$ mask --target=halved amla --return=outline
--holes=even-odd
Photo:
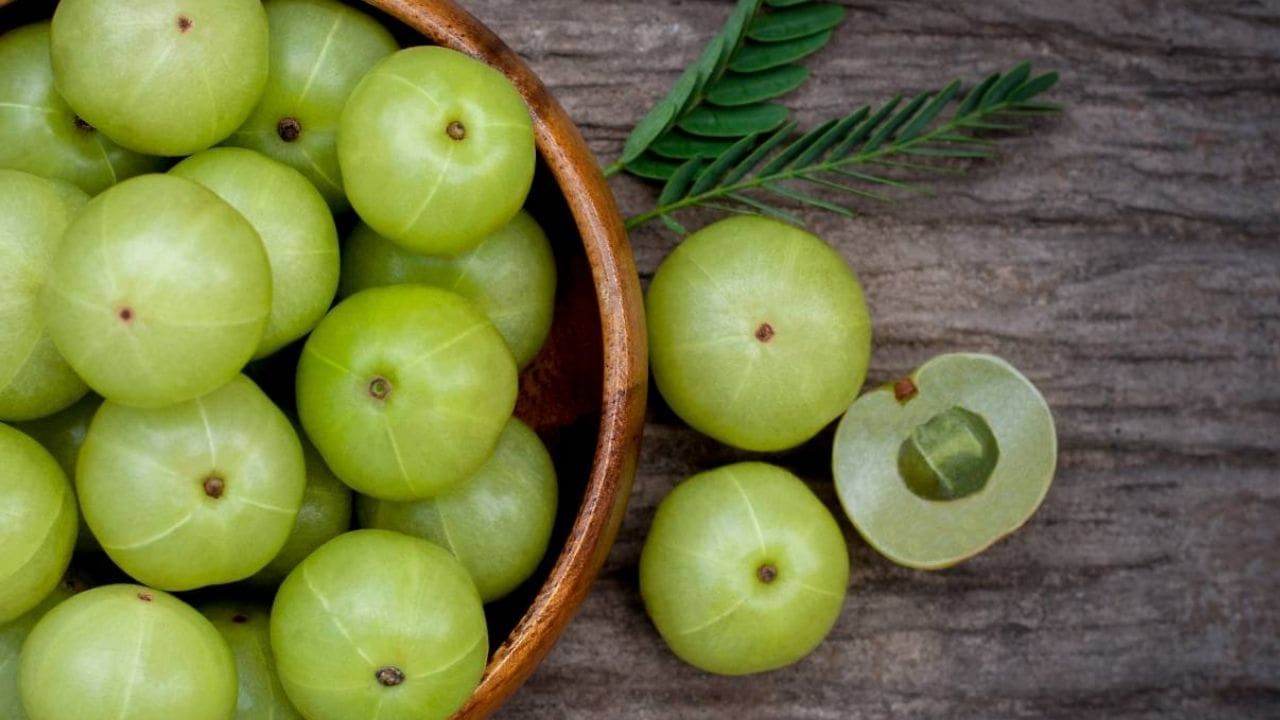
[[[216,629],[195,610],[167,593],[136,585],[109,585],[77,594],[49,611],[37,624],[25,642],[20,660],[19,685],[23,704],[32,720],[227,720],[234,716],[237,691],[236,667],[230,650]]]
[[[219,390],[188,402],[158,409],[131,408],[107,401],[95,416],[82,449],[76,484],[85,519],[111,559],[134,578],[161,589],[178,591],[241,580],[261,570],[284,546],[302,500],[305,481],[303,454],[297,435],[283,413],[247,378],[240,376]]]
[[[361,530],[347,533],[323,545],[299,565],[282,584],[272,608],[271,638],[280,679],[293,705],[309,720],[347,720],[351,718],[377,718],[381,720],[445,720],[464,703],[481,679],[488,651],[485,617],[479,596],[465,569],[445,549],[421,539],[385,530]]]
[[[839,497],[854,526],[871,546],[897,564],[918,569],[943,569],[974,556],[1023,525],[1040,505],[1053,478],[1058,451],[1053,418],[1043,397],[1027,378],[1001,358],[980,354],[946,354],[930,360],[906,378],[867,393],[854,402],[839,426],[834,445],[833,468]]]

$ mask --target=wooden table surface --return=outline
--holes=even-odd
[[[642,462],[624,528],[596,590],[550,657],[499,717],[535,719],[976,718],[1278,718],[1280,710],[1280,322],[1280,2],[1251,1],[857,0],[833,45],[809,62],[815,78],[787,100],[805,126],[901,91],[933,88],[954,77],[975,78],[1027,58],[1064,76],[1051,99],[1068,105],[1066,114],[1002,145],[1004,159],[976,166],[968,176],[930,182],[935,194],[874,208],[853,221],[810,212],[811,227],[843,252],[865,284],[876,326],[870,383],[891,379],[940,352],[976,349],[1006,356],[1040,386],[1055,411],[1061,443],[1059,473],[1045,503],[1025,529],[957,569],[931,574],[897,568],[848,531],[853,573],[843,614],[825,645],[792,669],[740,679],[714,678],[683,665],[668,652],[645,616],[637,588],[637,559],[656,504],[672,486],[693,472],[747,457],[697,434],[679,422],[654,394]],[[531,62],[577,121],[604,163],[614,159],[627,132],[726,17],[729,0],[471,0],[467,5]],[[830,501],[829,432],[801,450],[780,458]],[[676,239],[654,223],[632,234],[639,269],[648,278]],[[613,183],[624,211],[644,211],[656,199],[653,187],[628,179]]]

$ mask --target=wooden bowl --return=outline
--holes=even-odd
[[[506,638],[494,651],[480,685],[456,718],[486,718],[519,688],[550,650],[587,595],[615,539],[629,497],[643,424],[647,385],[646,339],[640,286],[627,237],[613,197],[595,159],[571,119],[529,67],[491,31],[452,0],[366,0],[383,18],[399,20],[405,27],[390,26],[405,43],[425,40],[469,54],[502,71],[522,93],[533,119],[541,165],[527,206],[552,237],[559,274],[556,317],[546,348],[523,373],[517,414],[538,429],[555,458],[561,485],[561,512],[548,556],[538,574],[510,597],[489,606],[491,639]],[[0,0],[0,32],[51,14],[54,3],[42,0]]]

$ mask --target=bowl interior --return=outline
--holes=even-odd
[[[586,593],[616,533],[629,490],[643,414],[645,368],[638,285],[617,212],[601,178],[587,178],[600,186],[587,194],[564,192],[563,152],[551,161],[548,150],[564,150],[560,143],[577,143],[570,154],[590,158],[575,129],[564,138],[567,118],[537,81],[520,88],[533,105],[541,92],[557,122],[548,123],[535,112],[535,124],[539,124],[539,162],[532,191],[525,205],[547,232],[555,252],[558,275],[555,317],[548,341],[531,365],[522,372],[516,414],[540,433],[554,459],[560,485],[560,503],[552,541],[539,570],[517,590],[486,608],[490,624],[491,663],[484,682],[460,717],[482,717],[497,707],[532,671]],[[293,412],[292,377],[301,341],[251,368],[251,373],[289,413]],[[461,22],[464,41],[474,29],[491,38],[479,23],[449,2],[378,2],[402,17]],[[50,16],[56,3],[49,0],[0,0],[0,33]],[[457,46],[458,38],[429,37],[378,9],[360,2],[346,2],[380,19],[404,46],[434,41]],[[104,558],[88,558],[92,574],[108,581],[123,576]],[[510,51],[493,37],[494,46],[461,48],[479,56]],[[352,212],[337,218],[343,235],[357,222]],[[602,317],[600,298],[610,301]]]

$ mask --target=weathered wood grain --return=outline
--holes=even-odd
[[[975,166],[968,177],[932,182],[935,195],[872,208],[855,221],[810,214],[813,228],[845,253],[866,284],[876,323],[872,381],[887,380],[941,351],[982,349],[1006,356],[1038,383],[1054,407],[1062,443],[1060,472],[1047,501],[1025,530],[958,569],[932,574],[896,569],[852,534],[853,575],[845,611],[827,644],[795,668],[752,678],[718,679],[683,666],[667,652],[645,617],[636,586],[636,562],[654,507],[671,486],[692,472],[744,457],[690,431],[655,400],[631,510],[601,582],[557,648],[501,718],[780,718],[1280,718],[1280,364],[1280,3],[1010,0],[976,3],[886,0],[854,3],[837,41],[811,62],[815,80],[788,100],[807,124],[898,91],[931,88],[954,76],[973,78],[1025,58],[1064,74],[1055,98],[1070,107],[1065,115],[1004,144],[1005,159]],[[612,160],[632,123],[665,89],[728,12],[726,0],[470,0],[469,7],[531,61],[581,126],[603,161]],[[830,499],[828,434],[782,459]],[[633,233],[641,273],[651,274],[675,239],[657,224]],[[624,209],[643,211],[656,195],[651,186],[621,178],[614,185]]]

